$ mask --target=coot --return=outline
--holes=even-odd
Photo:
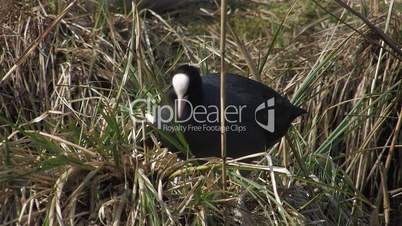
[[[227,143],[227,157],[236,158],[264,151],[278,141],[281,137],[285,135],[293,120],[307,111],[291,104],[288,99],[282,96],[269,87],[258,82],[236,74],[226,74],[225,79],[226,103],[225,108]],[[156,115],[156,123],[159,129],[172,136],[177,138],[179,133],[183,134],[193,155],[198,158],[211,157],[220,157],[220,115],[219,111],[220,105],[220,74],[211,74],[200,76],[199,69],[189,65],[181,65],[173,71],[172,86],[168,93],[168,105],[159,108],[159,115]]]

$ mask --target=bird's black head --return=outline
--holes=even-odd
[[[173,84],[174,86],[173,81],[176,77],[176,79],[179,83],[181,82],[185,85],[184,83],[188,82],[187,89],[187,94],[193,94],[194,92],[194,95],[201,91],[202,85],[202,81],[199,70],[198,68],[187,64],[184,64],[179,66],[173,71],[172,76],[172,86]],[[188,79],[186,82],[186,78]],[[185,76],[180,76],[183,75]]]
[[[172,88],[174,101],[177,101],[178,108],[177,111],[179,118],[185,109],[185,102],[189,102],[194,106],[200,104],[202,100],[202,81],[199,70],[198,68],[190,65],[185,64],[179,66],[173,71],[172,76]]]

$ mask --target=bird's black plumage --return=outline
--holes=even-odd
[[[227,156],[235,158],[263,151],[277,142],[281,137],[285,135],[290,126],[292,121],[299,116],[305,113],[304,110],[291,104],[288,99],[282,96],[270,88],[256,81],[234,74],[226,74],[225,79],[226,106],[231,113],[226,115],[227,141]],[[200,76],[198,68],[187,65],[182,65],[173,72],[173,75],[180,74],[184,74],[188,76],[189,82],[185,95],[188,101],[184,108],[182,119],[189,119],[184,122],[176,122],[181,126],[180,129],[184,135],[192,153],[197,157],[220,157],[220,131],[219,112],[213,113],[220,107],[220,76],[217,74],[211,74]],[[169,104],[173,106],[177,96],[173,88],[168,91]],[[167,126],[172,125],[175,123],[165,122],[161,128],[167,132],[174,136],[171,130],[166,130]],[[161,111],[161,117],[167,118],[169,111]],[[270,124],[274,131],[268,131],[264,126]],[[272,106],[267,105],[269,99],[271,102]],[[204,108],[207,110],[204,115]],[[201,113],[195,115],[194,112]]]

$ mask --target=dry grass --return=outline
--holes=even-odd
[[[381,39],[361,21],[333,2],[323,6],[355,29],[350,28],[307,0],[292,2],[274,1],[268,5],[262,1],[233,1],[230,7],[226,60],[229,71],[250,75],[287,95],[295,103],[303,106],[309,113],[296,123],[287,136],[255,165],[228,162],[228,191],[222,192],[220,165],[215,161],[183,161],[159,146],[156,131],[142,125],[134,117],[142,114],[142,106],[131,106],[131,101],[137,98],[150,97],[156,105],[162,99],[169,73],[177,62],[198,63],[203,72],[219,70],[219,14],[216,6],[208,4],[176,11],[172,14],[159,14],[143,10],[138,18],[132,9],[109,8],[105,1],[92,5],[78,3],[67,10],[68,5],[62,1],[13,1],[1,0],[0,51],[0,225],[221,225],[223,218],[228,220],[227,225],[238,225],[240,220],[246,225],[304,225],[309,224],[332,225],[391,225],[401,221],[401,124],[401,64],[395,52],[387,46],[381,51]],[[399,3],[390,4],[368,5],[353,1],[353,8],[363,12],[375,12],[367,17],[397,43],[402,43]],[[246,177],[236,173],[236,168],[251,172]]]

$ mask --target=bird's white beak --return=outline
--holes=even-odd
[[[179,119],[183,116],[185,104],[187,102],[188,96],[185,94],[187,93],[190,81],[188,75],[181,73],[175,74],[172,80],[172,85],[177,97],[176,101],[175,102],[177,116]]]
[[[185,96],[183,97],[179,97],[177,98],[177,102],[176,106],[177,106],[176,112],[179,119],[181,119],[183,115],[184,111],[184,108],[188,98],[189,97]]]

